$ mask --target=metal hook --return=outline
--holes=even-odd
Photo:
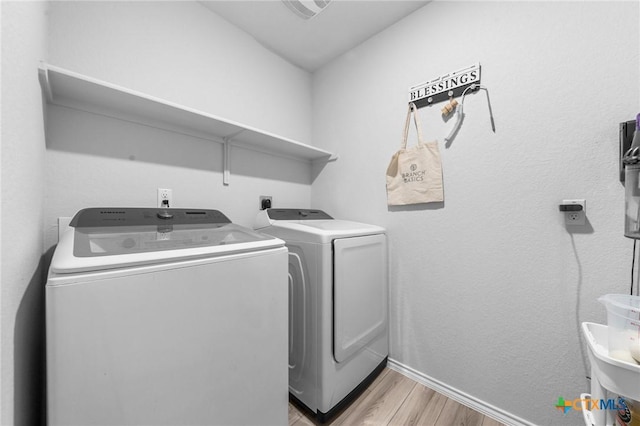
[[[465,99],[465,97],[468,91],[483,90],[485,91],[487,98],[488,106],[490,117],[491,126],[494,133],[495,133],[495,124],[490,101],[488,90],[485,86],[479,85],[478,85],[474,83],[465,89],[462,95],[462,99],[461,104],[463,104]]]
[[[489,111],[491,124],[493,132],[495,133],[495,124],[493,115],[492,110],[491,104],[489,96],[489,93],[487,88],[483,86],[480,86],[480,88],[484,90],[486,94],[487,98],[488,107]]]

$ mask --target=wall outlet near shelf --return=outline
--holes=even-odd
[[[259,206],[260,210],[264,210],[272,207],[272,196],[260,196],[259,199]]]
[[[170,189],[157,188],[157,208],[169,208],[173,206],[172,190]]]

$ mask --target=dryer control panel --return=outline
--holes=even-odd
[[[321,220],[334,219],[329,215],[322,210],[312,209],[274,209],[267,209],[266,211],[270,219],[275,220]]]

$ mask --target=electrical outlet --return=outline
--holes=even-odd
[[[173,206],[172,190],[170,189],[157,188],[157,208],[169,208]]]
[[[583,199],[575,199],[573,200],[563,200],[562,203],[564,205],[570,205],[581,206],[581,209],[576,211],[565,211],[565,225],[585,225],[586,221],[586,201]]]
[[[580,216],[580,214],[578,213],[570,213],[568,214],[567,215],[567,222],[570,224],[574,224],[579,220]]]
[[[166,241],[171,240],[171,233],[169,232],[157,232],[156,235],[156,240],[159,241]]]
[[[260,196],[259,199],[259,208],[260,210],[264,210],[272,207],[272,196]]]

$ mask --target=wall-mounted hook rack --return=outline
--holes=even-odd
[[[419,108],[437,103],[461,96],[464,91],[469,87],[474,84],[479,87],[481,76],[481,71],[480,62],[473,65],[445,75],[440,76],[432,80],[413,86],[409,88],[409,98],[408,102],[412,102]]]

